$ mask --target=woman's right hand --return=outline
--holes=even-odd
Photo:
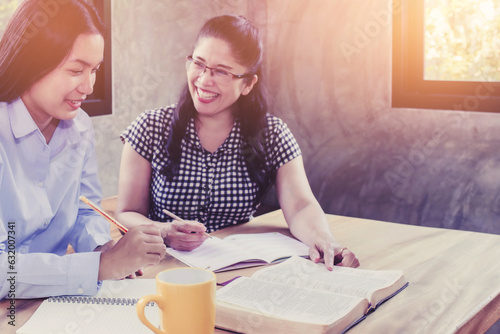
[[[190,251],[200,246],[206,239],[210,237],[206,232],[206,227],[200,222],[183,220],[183,221],[174,220],[170,223],[162,223],[162,236],[166,245],[174,249],[184,251]]]

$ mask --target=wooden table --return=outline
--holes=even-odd
[[[338,216],[328,214],[328,219],[336,237],[341,243],[355,252],[361,262],[361,268],[370,269],[402,269],[410,284],[405,290],[383,305],[359,324],[350,330],[348,334],[363,333],[483,333],[500,318],[500,236],[480,233],[423,227]],[[227,228],[213,234],[222,237],[234,233],[253,233],[275,231],[290,235],[280,210],[256,218],[247,224]],[[42,300],[16,300],[16,325],[21,326],[33,313]],[[145,268],[145,278],[154,278],[157,272],[176,266],[184,265],[168,255],[158,266]],[[8,326],[7,309],[10,301],[1,301],[0,306],[0,333],[15,333],[15,328]],[[217,274],[217,280],[221,282],[238,275],[248,275],[262,267],[226,272]],[[228,333],[224,331],[216,329],[216,333]]]

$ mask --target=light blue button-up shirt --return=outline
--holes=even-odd
[[[0,298],[33,298],[60,295],[94,295],[97,291],[100,253],[92,250],[110,240],[109,223],[78,199],[82,195],[99,204],[101,197],[94,146],[94,133],[90,118],[81,110],[74,120],[60,121],[48,145],[20,98],[10,104],[0,102]],[[66,255],[68,243],[72,245],[77,253]]]

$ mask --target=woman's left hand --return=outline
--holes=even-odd
[[[341,247],[331,236],[325,236],[315,242],[313,246],[310,247],[309,252],[310,259],[314,262],[317,263],[323,260],[328,270],[333,270],[334,265],[340,266],[351,267],[355,268],[359,266],[359,261],[354,253],[345,247]]]

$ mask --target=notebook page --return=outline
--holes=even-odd
[[[250,254],[242,250],[237,246],[215,237],[206,239],[202,245],[191,251],[183,251],[175,250],[171,248],[167,248],[167,253],[168,253],[191,267],[196,267],[208,269],[214,271],[238,262],[257,258],[254,254]]]
[[[46,300],[40,306],[32,317],[20,328],[16,332],[17,334],[76,333],[99,333],[120,334],[125,333],[150,334],[151,332],[138,318],[135,305],[115,305],[66,303],[50,302]],[[152,324],[159,325],[160,321],[159,311],[156,305],[146,307],[145,314]]]
[[[96,296],[89,298],[111,298],[134,299],[139,299],[142,297],[147,295],[156,294],[156,279],[143,279],[140,278],[136,279],[110,280],[102,281],[102,285]]]
[[[45,300],[31,317],[16,333],[23,334],[54,333],[145,333],[150,333],[149,329],[141,323],[137,316],[135,304],[137,300],[144,296],[156,293],[156,283],[154,279],[136,279],[130,280],[105,280],[97,295],[92,297],[70,296],[57,297],[50,300]],[[151,323],[159,325],[160,321],[158,306],[154,305],[146,307],[145,313]],[[120,301],[127,301],[127,305],[115,304]]]
[[[230,235],[223,240],[231,242],[255,257],[261,258],[270,263],[274,261],[293,256],[308,256],[309,247],[305,244],[296,239],[289,237],[277,232],[271,232],[267,233],[239,234]]]

